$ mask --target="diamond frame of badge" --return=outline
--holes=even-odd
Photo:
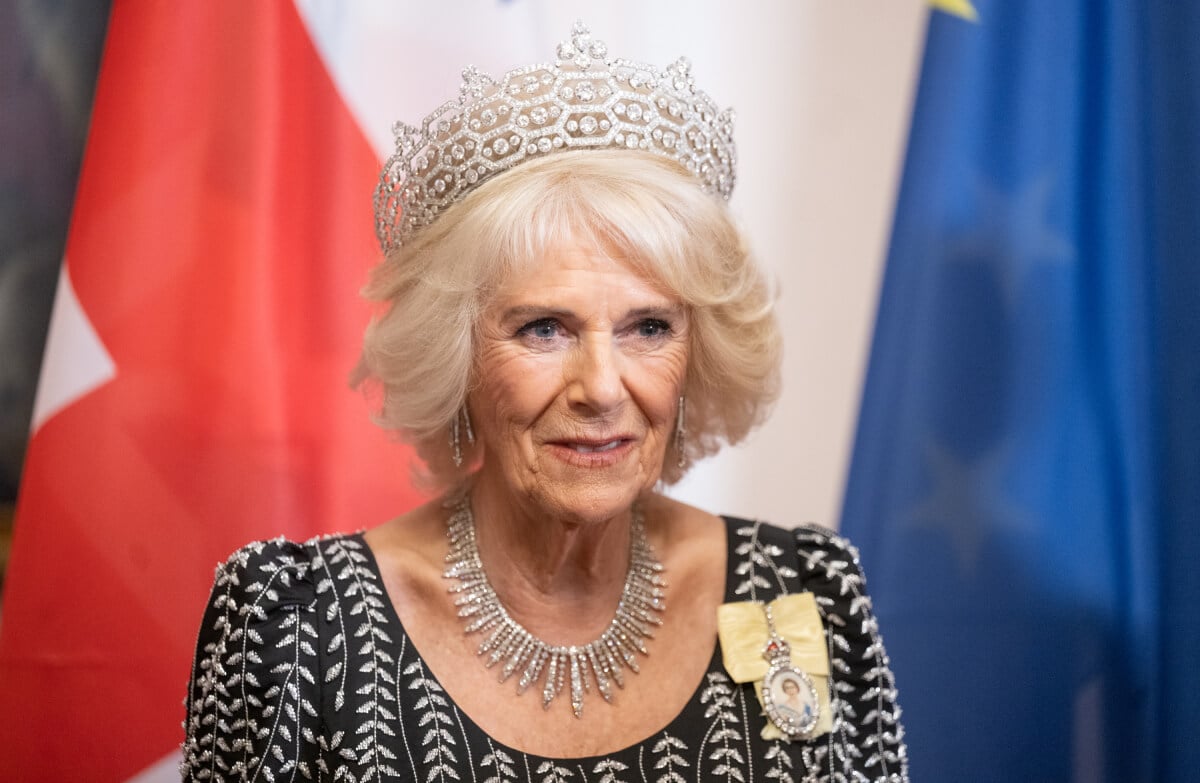
[[[719,109],[708,95],[695,87],[689,62],[683,57],[665,68],[608,56],[608,47],[577,21],[569,38],[558,44],[555,61],[512,69],[497,81],[472,66],[465,69],[458,97],[441,105],[417,127],[399,123],[394,126],[395,150],[384,166],[374,197],[376,233],[385,253],[398,247],[481,184],[521,163],[563,151],[587,149],[632,149],[675,160],[692,174],[704,190],[728,200],[735,183],[736,151],[733,140],[733,111]]]
[[[770,603],[762,603],[768,630],[768,638],[761,655],[768,661],[769,666],[761,684],[761,696],[765,714],[772,723],[791,739],[809,739],[820,721],[821,705],[816,685],[810,676],[791,662],[791,645],[778,633]],[[775,702],[776,681],[789,680],[796,683],[804,692],[804,700],[812,708],[806,720],[791,707]]]

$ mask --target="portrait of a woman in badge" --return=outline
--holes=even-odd
[[[805,724],[809,722],[814,714],[816,706],[812,703],[811,698],[804,698],[809,693],[809,689],[796,675],[785,672],[775,678],[771,685],[774,690],[773,697],[774,703],[777,708],[790,714],[790,718],[800,723]]]
[[[248,544],[220,567],[199,636],[187,703],[183,774],[186,780],[506,781],[767,779],[784,756],[796,779],[906,781],[908,770],[887,659],[867,602],[854,600],[866,588],[850,545],[828,529],[778,526],[696,508],[663,493],[701,459],[746,438],[766,418],[778,394],[782,345],[773,290],[731,208],[737,165],[732,116],[700,89],[686,59],[662,67],[619,57],[580,24],[543,61],[493,77],[468,68],[436,113],[413,125],[397,124],[395,153],[385,165],[373,202],[383,257],[364,291],[377,315],[366,331],[354,381],[378,399],[378,422],[413,446],[429,502],[365,530],[296,542],[279,539]],[[717,606],[808,591],[816,595],[830,636],[833,733],[789,742],[771,733],[752,682],[731,679],[718,644]],[[775,702],[804,716],[801,683],[783,678]]]

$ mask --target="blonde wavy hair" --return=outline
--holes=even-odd
[[[695,178],[674,161],[633,151],[591,150],[560,153],[520,165],[480,186],[407,243],[391,252],[372,274],[363,296],[384,305],[367,329],[352,383],[381,391],[378,421],[413,445],[424,466],[417,466],[417,478],[432,491],[461,483],[479,458],[463,439],[464,463],[454,466],[449,431],[474,386],[478,320],[501,282],[557,245],[591,241],[611,255],[623,257],[644,277],[679,298],[689,312],[689,359],[685,381],[687,435],[682,468],[675,449],[668,449],[660,479],[666,484],[677,482],[695,461],[718,451],[724,443],[736,444],[765,419],[778,394],[782,341],[774,310],[774,291],[748,250],[723,201],[702,191]]]

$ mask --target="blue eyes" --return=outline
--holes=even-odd
[[[636,326],[636,330],[639,335],[643,337],[650,338],[664,336],[670,333],[671,329],[670,324],[665,321],[660,319],[649,318],[638,322]]]
[[[560,324],[555,319],[549,318],[543,318],[531,322],[521,327],[518,331],[519,335],[529,336],[541,340],[548,340],[552,339],[558,335],[561,329]]]
[[[558,319],[548,317],[534,320],[527,323],[518,329],[517,336],[531,339],[535,341],[544,342],[552,341],[564,335],[564,328]],[[646,318],[638,321],[629,329],[628,333],[642,339],[653,340],[662,338],[671,334],[672,330],[671,326],[667,321],[657,318]]]

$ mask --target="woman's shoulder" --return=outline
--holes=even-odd
[[[801,579],[805,589],[815,594],[828,619],[842,630],[848,632],[846,621],[852,618],[870,619],[869,623],[859,626],[858,630],[868,643],[875,642],[875,622],[871,613],[873,608],[860,562],[858,549],[845,537],[833,530],[818,525],[806,524],[795,527],[790,533],[795,539]]]
[[[828,576],[835,575],[862,580],[862,573],[858,550],[849,539],[829,528],[814,524],[803,524],[792,528],[791,533],[795,540],[798,552],[807,570],[820,572]]]
[[[812,524],[804,524],[789,528],[762,521],[725,516],[729,537],[730,567],[739,579],[734,591],[737,596],[762,590],[769,596],[799,590],[814,593],[819,604],[836,622],[846,615],[853,615],[871,606],[857,548],[846,538],[831,529]]]
[[[801,558],[810,564],[825,563],[832,567],[861,574],[858,550],[849,540],[831,528],[811,523],[805,523],[789,527],[770,522],[725,515],[723,517],[732,539],[743,539],[771,549],[785,547],[789,550],[794,548]]]
[[[366,559],[362,551],[365,547],[360,533],[337,533],[299,541],[282,537],[252,541],[233,551],[215,570],[210,606],[224,604],[260,615],[269,609],[311,603],[320,581],[320,572],[328,568],[331,560]]]
[[[301,541],[281,536],[276,538],[256,540],[245,544],[235,550],[216,567],[216,577],[234,578],[250,573],[299,575],[320,567],[329,552],[345,547],[356,550],[364,548],[362,532],[326,534]]]

